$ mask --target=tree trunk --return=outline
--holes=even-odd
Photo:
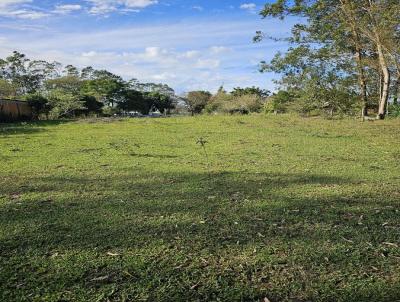
[[[368,102],[367,91],[367,84],[362,54],[362,49],[359,29],[357,23],[357,16],[356,18],[354,3],[350,0],[340,0],[341,7],[346,19],[346,23],[350,26],[353,38],[353,41],[355,49],[355,58],[357,66],[358,74],[358,79],[360,91],[360,95],[361,103],[362,107],[361,116],[363,120],[368,114],[368,110],[367,106]]]
[[[386,115],[386,107],[388,102],[389,96],[390,78],[390,74],[383,51],[382,46],[378,38],[377,41],[377,48],[379,60],[380,67],[382,72],[383,80],[382,91],[379,103],[378,115],[377,119],[384,119]]]
[[[384,119],[386,115],[386,111],[388,103],[389,96],[390,80],[390,74],[383,48],[383,44],[381,39],[382,35],[378,29],[381,25],[376,21],[375,15],[377,7],[374,5],[375,1],[369,0],[369,8],[367,11],[370,17],[372,27],[373,41],[376,45],[378,57],[378,60],[382,75],[382,81],[383,81],[381,89],[381,93],[379,103],[378,114],[377,119]]]
[[[358,78],[360,89],[360,94],[362,107],[362,111],[361,114],[364,121],[365,116],[368,116],[368,110],[367,106],[368,102],[367,95],[367,87],[365,73],[362,61],[362,56],[360,47],[357,44],[356,49],[356,58],[358,69]]]

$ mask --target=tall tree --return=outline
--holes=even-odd
[[[321,48],[328,50],[332,58],[338,57],[342,60],[348,57],[353,57],[353,66],[347,63],[337,70],[338,76],[349,77],[353,74],[357,75],[359,99],[363,108],[362,113],[363,117],[367,113],[368,91],[374,91],[376,88],[368,89],[368,83],[376,87],[381,83],[370,70],[377,68],[377,73],[382,75],[382,87],[378,103],[378,118],[384,118],[389,97],[391,78],[391,69],[388,49],[388,45],[394,45],[393,40],[399,28],[399,20],[398,16],[400,4],[399,0],[362,0],[358,1],[344,0],[298,0],[294,1],[284,0],[277,0],[272,3],[266,4],[261,13],[262,17],[277,17],[282,19],[292,15],[302,17],[302,22],[294,26],[292,30],[293,35],[288,40],[298,47],[306,45],[313,48],[316,53]],[[258,32],[255,40],[259,40],[263,37],[262,33]],[[307,66],[303,66],[302,71],[307,71]],[[326,64],[331,64],[332,60],[328,60]]]
[[[190,91],[184,99],[184,101],[188,107],[189,110],[192,116],[195,114],[197,114],[201,113],[210,100],[212,96],[211,92],[205,91]]]

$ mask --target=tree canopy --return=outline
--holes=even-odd
[[[301,21],[293,26],[291,36],[286,38],[292,45],[286,53],[278,53],[271,62],[261,62],[261,71],[271,71],[281,74],[282,78],[278,82],[281,88],[292,93],[297,100],[303,103],[303,110],[322,109],[326,108],[331,112],[348,112],[361,109],[362,115],[367,115],[370,109],[376,111],[378,118],[383,119],[386,115],[388,103],[391,99],[397,102],[400,82],[400,17],[400,2],[396,0],[362,0],[358,1],[344,0],[278,0],[266,4],[260,13],[263,18],[275,18],[284,19],[290,16],[300,17]],[[267,37],[267,33],[257,31],[254,41],[259,41]]]
[[[36,115],[43,115],[54,118],[86,114],[99,114],[103,107],[123,111],[138,111],[147,115],[152,108],[158,109],[162,112],[167,112],[175,106],[175,91],[167,85],[154,83],[142,83],[135,79],[126,81],[121,77],[106,70],[97,70],[90,66],[80,69],[72,65],[63,65],[57,62],[48,62],[41,60],[31,60],[23,54],[16,51],[6,59],[0,59],[0,98],[25,99],[30,103]]]

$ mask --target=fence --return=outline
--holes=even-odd
[[[0,122],[20,121],[23,120],[30,120],[33,118],[33,114],[31,106],[26,102],[15,100],[10,100],[0,99]]]

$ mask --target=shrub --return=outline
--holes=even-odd
[[[389,116],[399,118],[400,116],[400,104],[390,104],[388,109],[389,113]]]
[[[69,117],[73,115],[77,110],[85,109],[84,105],[84,101],[81,100],[79,95],[75,95],[62,89],[54,89],[49,93],[48,97],[48,101],[51,108],[50,115],[51,118],[56,119],[60,118]]]
[[[270,97],[264,105],[264,112],[267,113],[283,113],[287,112],[289,104],[293,101],[294,97],[293,95],[286,91],[282,90]]]
[[[215,112],[219,112],[233,114],[248,114],[254,112],[259,112],[263,105],[263,100],[260,96],[256,95],[251,95],[247,94],[239,96],[235,96],[227,93],[222,90],[213,97],[205,109],[207,113]]]
[[[48,115],[51,109],[51,107],[49,104],[48,99],[40,94],[30,94],[25,97],[25,98],[28,103],[32,108],[32,110],[35,116],[35,118],[37,118],[42,114]]]
[[[104,108],[103,106],[102,112],[103,116],[107,117],[111,117],[115,115],[115,114],[119,114],[120,113],[120,109],[115,107],[105,106]]]
[[[205,108],[209,102],[212,96],[210,92],[206,91],[192,91],[190,92],[189,92],[184,100],[189,110],[189,111],[192,115],[196,114],[200,114]]]

